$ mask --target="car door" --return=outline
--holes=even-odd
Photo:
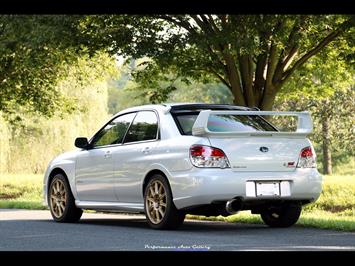
[[[82,150],[77,157],[76,164],[76,186],[79,200],[84,201],[112,202],[117,200],[114,189],[113,164],[113,159],[112,155],[117,148],[122,145],[122,141],[125,134],[136,113],[130,113],[116,117],[107,124],[99,131],[95,135],[90,143],[90,148],[86,150]]]
[[[158,115],[153,111],[139,111],[127,132],[122,146],[118,147],[113,153],[114,167],[114,175],[116,179],[116,194],[120,202],[131,203],[139,203],[143,202],[142,191],[142,181],[149,165],[154,162],[155,147],[157,146],[159,137]]]

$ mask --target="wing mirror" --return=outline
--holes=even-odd
[[[89,145],[88,140],[86,137],[79,137],[75,139],[75,144],[74,144],[76,147],[85,149],[88,148]]]

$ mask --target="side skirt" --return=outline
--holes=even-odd
[[[143,213],[144,211],[144,204],[142,203],[134,203],[114,202],[102,202],[86,201],[82,201],[76,200],[75,203],[78,208],[95,210],[112,211],[123,211],[137,213]]]

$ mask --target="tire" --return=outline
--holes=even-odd
[[[149,226],[155,229],[175,229],[179,227],[183,222],[185,218],[185,213],[181,211],[177,210],[173,202],[171,190],[167,180],[165,177],[159,174],[155,174],[149,181],[144,191],[144,207],[145,213]]]
[[[272,206],[268,208],[261,212],[261,217],[265,224],[266,224],[271,227],[281,227],[279,228],[289,227],[295,224],[298,220],[300,216],[302,209],[302,208],[301,204],[284,204],[286,205],[276,206]]]
[[[59,222],[68,223],[75,222],[79,221],[82,215],[83,211],[75,206],[75,200],[72,194],[67,178],[62,174],[58,174],[53,177],[50,183],[48,193],[48,200],[50,211],[54,221]]]

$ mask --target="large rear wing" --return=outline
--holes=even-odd
[[[192,135],[199,136],[227,136],[276,136],[294,138],[304,138],[313,131],[313,125],[311,116],[309,112],[287,112],[265,111],[222,111],[203,110],[199,114],[193,125],[192,130]],[[210,115],[241,115],[268,116],[295,116],[298,118],[297,123],[297,130],[293,132],[267,131],[232,131],[220,132],[210,131],[208,128],[208,120]]]

